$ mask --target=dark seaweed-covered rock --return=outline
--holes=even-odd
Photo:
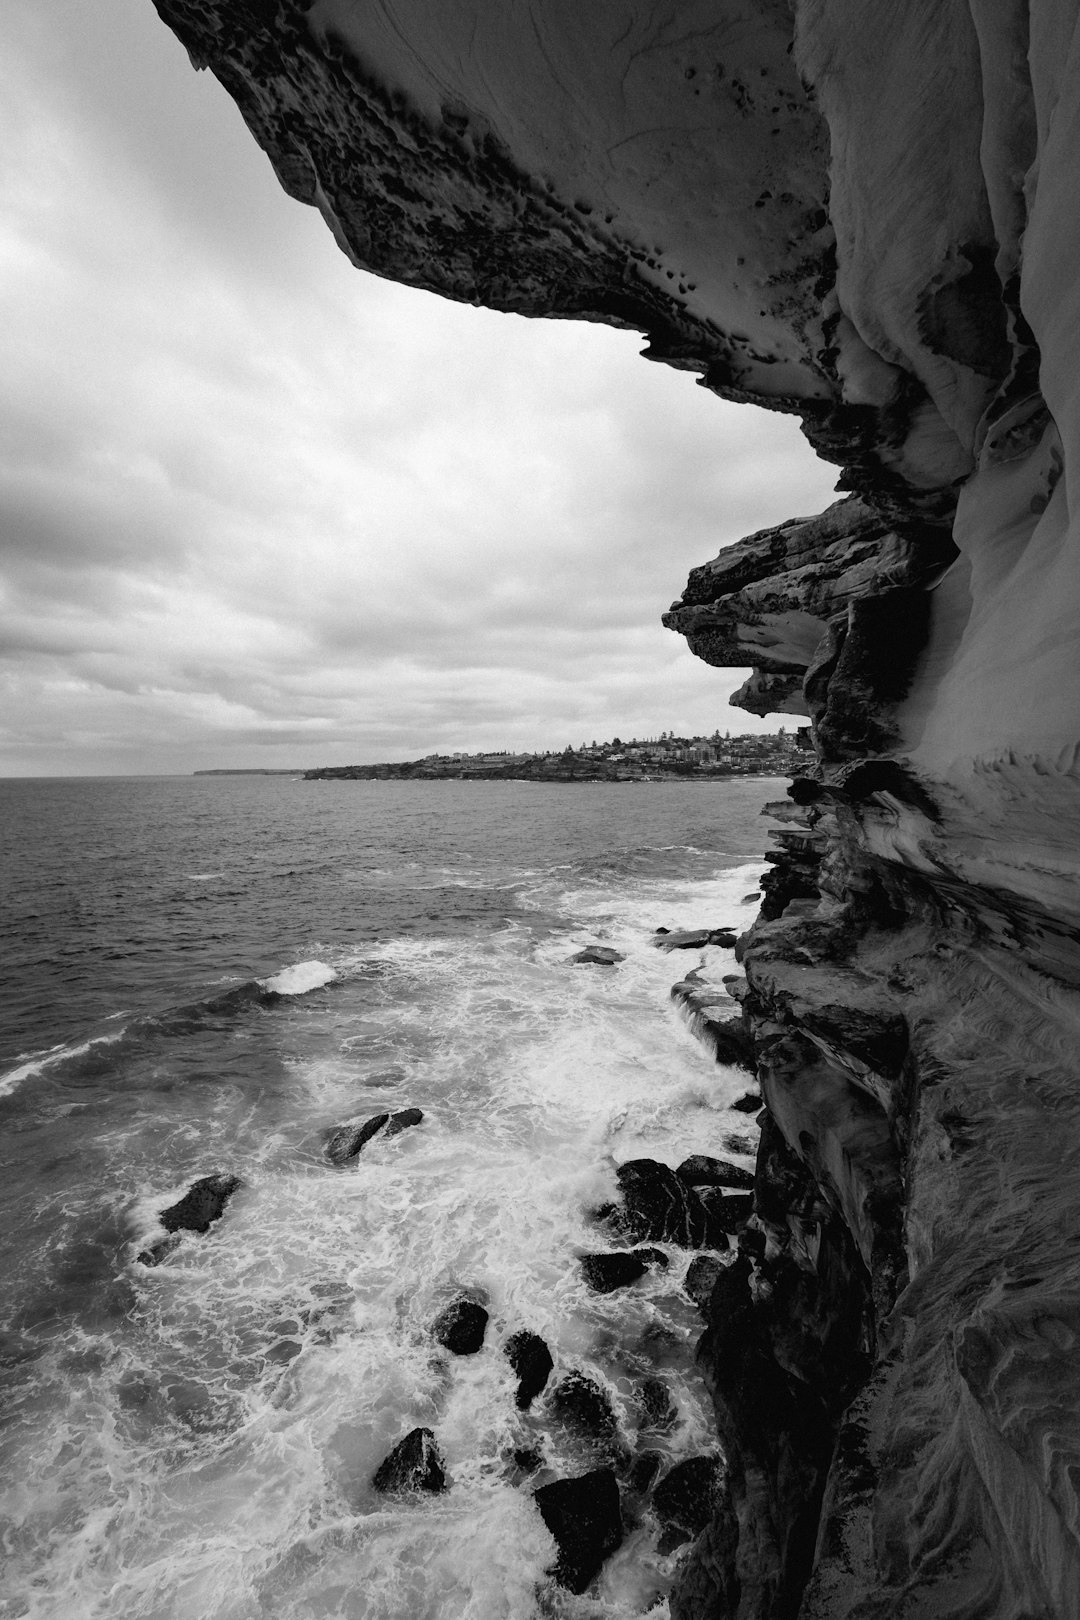
[[[675,1424],[678,1414],[667,1385],[660,1379],[650,1377],[645,1379],[639,1388],[637,1401],[640,1417],[640,1428],[661,1431],[669,1429]]]
[[[377,1470],[372,1481],[374,1489],[383,1493],[418,1491],[438,1493],[446,1489],[445,1470],[443,1460],[432,1431],[425,1428],[416,1428],[408,1433],[388,1455]]]
[[[391,1114],[384,1132],[384,1138],[390,1138],[406,1129],[420,1124],[424,1117],[423,1112],[418,1108],[412,1107]]]
[[[707,1312],[708,1303],[714,1286],[718,1278],[725,1268],[725,1263],[717,1256],[706,1254],[696,1256],[692,1260],[685,1276],[683,1286],[685,1291],[703,1315]]]
[[[203,1234],[220,1218],[232,1194],[241,1184],[239,1177],[215,1173],[194,1182],[183,1197],[174,1204],[159,1212],[159,1222],[169,1235],[150,1244],[138,1254],[137,1259],[142,1265],[157,1266],[179,1245],[181,1232],[190,1231]]]
[[[587,1284],[595,1292],[608,1293],[631,1284],[653,1268],[667,1268],[668,1260],[662,1251],[652,1248],[640,1248],[634,1250],[587,1254],[581,1257],[581,1267]]]
[[[623,1202],[612,1218],[615,1225],[636,1242],[667,1242],[690,1248],[702,1247],[707,1241],[708,1218],[700,1197],[666,1165],[650,1159],[631,1160],[618,1168],[617,1175]]]
[[[464,1298],[453,1302],[438,1315],[431,1327],[432,1335],[446,1348],[456,1355],[465,1355],[477,1353],[482,1347],[488,1320],[488,1311],[475,1300]]]
[[[710,1520],[714,1496],[721,1479],[723,1464],[717,1455],[706,1455],[688,1459],[672,1468],[653,1488],[652,1506],[665,1531],[661,1544],[669,1549],[699,1534]]]
[[[731,1106],[734,1110],[745,1113],[756,1113],[763,1105],[763,1100],[761,1094],[757,1092],[748,1092],[734,1101]]]
[[[386,1125],[390,1118],[390,1113],[380,1113],[361,1124],[352,1123],[335,1129],[327,1139],[324,1150],[326,1158],[334,1165],[345,1164],[358,1155],[366,1143]]]
[[[700,1154],[690,1156],[677,1167],[675,1174],[689,1186],[699,1187],[704,1185],[750,1190],[754,1187],[754,1173],[728,1161]]]
[[[610,1441],[617,1435],[617,1420],[608,1397],[600,1385],[581,1372],[571,1371],[556,1384],[549,1397],[552,1411],[565,1426],[582,1437],[596,1441]]]
[[[559,1556],[552,1572],[557,1583],[576,1594],[583,1593],[599,1571],[605,1559],[621,1545],[623,1535],[618,1484],[614,1472],[606,1467],[575,1478],[560,1479],[534,1492],[534,1500],[559,1549]]]
[[[535,1397],[544,1389],[554,1364],[549,1349],[542,1338],[527,1330],[521,1330],[510,1337],[505,1344],[504,1351],[519,1381],[515,1404],[522,1410],[527,1409]]]
[[[624,955],[613,948],[596,945],[591,945],[569,958],[570,962],[578,964],[591,964],[609,966],[613,966],[625,959]]]

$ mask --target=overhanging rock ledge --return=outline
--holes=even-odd
[[[713,1293],[701,1352],[729,1464],[725,1492],[687,1561],[671,1612],[690,1617],[1060,1616],[1080,1614],[1080,892],[1078,879],[1080,347],[1080,28],[1076,0],[905,0],[872,8],[853,0],[597,0],[155,0],[160,15],[232,95],[290,195],[318,207],[349,258],[379,274],[497,309],[609,322],[644,332],[647,356],[685,369],[716,394],[798,414],[814,449],[839,465],[845,498],[823,514],[753,536],[696,570],[667,620],[707,662],[755,669],[737,702],[807,716],[818,752],[784,828],[761,916],[744,941],[745,1016],[767,1105],[751,1234]]]

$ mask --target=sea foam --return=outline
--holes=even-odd
[[[309,960],[284,968],[270,978],[259,981],[264,990],[280,995],[292,996],[304,994],[333,982],[337,976],[335,970],[327,964],[317,960]]]

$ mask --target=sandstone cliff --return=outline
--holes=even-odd
[[[847,497],[821,516],[753,536],[697,570],[667,619],[708,662],[755,668],[740,702],[810,717],[819,765],[798,783],[761,917],[744,941],[741,1000],[768,1109],[757,1178],[755,1230],[714,1291],[702,1350],[729,1464],[725,1502],[690,1559],[672,1612],[692,1616],[1035,1616],[1080,1614],[1080,1102],[1078,692],[1080,578],[1074,500],[1080,468],[1080,24],[1076,0],[685,0],[677,6],[596,0],[155,0],[161,16],[228,90],[292,196],[319,208],[344,252],[377,273],[496,308],[617,323],[645,333],[647,356],[685,369],[722,396],[799,414],[813,447],[839,465]]]

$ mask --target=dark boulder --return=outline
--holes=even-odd
[[[445,1469],[442,1457],[432,1432],[425,1428],[416,1428],[408,1433],[388,1455],[380,1465],[372,1481],[374,1489],[383,1493],[396,1493],[416,1491],[439,1493],[446,1489]]]
[[[520,1447],[513,1450],[513,1463],[523,1476],[534,1473],[543,1466],[544,1459],[542,1451],[535,1447]]]
[[[742,1069],[753,1075],[756,1070],[756,1061],[753,1043],[741,1015],[729,1018],[710,1020],[707,1026],[707,1034],[714,1049],[717,1062],[728,1067]]]
[[[718,1248],[725,1247],[724,1237],[740,1232],[753,1213],[754,1202],[753,1193],[738,1193],[725,1195],[719,1188],[701,1188],[699,1195],[708,1215],[710,1246]]]
[[[709,1522],[714,1504],[714,1498],[722,1478],[723,1463],[716,1454],[690,1458],[674,1467],[653,1487],[652,1506],[665,1532],[660,1544],[671,1548],[698,1535]]]
[[[725,1262],[717,1256],[705,1254],[695,1256],[691,1262],[686,1274],[683,1285],[685,1291],[701,1313],[706,1314],[710,1297],[716,1281],[725,1268]]]
[[[467,1355],[477,1353],[482,1347],[489,1315],[485,1307],[473,1299],[463,1298],[453,1302],[439,1314],[432,1325],[431,1331],[434,1338],[455,1355]]]
[[[609,1293],[633,1283],[653,1268],[667,1268],[668,1260],[662,1251],[652,1248],[640,1248],[635,1250],[588,1254],[581,1257],[581,1265],[586,1283],[596,1293]]]
[[[392,1137],[406,1129],[420,1124],[424,1117],[423,1112],[418,1108],[412,1107],[391,1114],[384,1132],[384,1139]]]
[[[326,1141],[324,1151],[327,1158],[333,1165],[343,1165],[358,1155],[366,1143],[386,1125],[390,1118],[390,1113],[379,1113],[361,1124],[351,1123],[338,1128],[331,1133]]]
[[[195,1181],[180,1200],[159,1213],[160,1224],[170,1233],[183,1230],[205,1233],[221,1216],[230,1198],[241,1184],[240,1178],[234,1175],[212,1174]]]
[[[599,1442],[611,1441],[616,1437],[618,1428],[616,1416],[606,1393],[599,1384],[580,1372],[572,1371],[564,1376],[555,1386],[550,1395],[551,1408],[556,1417],[570,1430],[583,1438]]]
[[[760,1092],[748,1092],[734,1101],[731,1106],[734,1110],[744,1113],[755,1113],[763,1107],[763,1100]]]
[[[751,1191],[755,1183],[753,1173],[728,1161],[699,1154],[690,1156],[677,1167],[675,1174],[688,1185],[696,1187],[704,1186],[727,1187]]]
[[[136,1256],[140,1263],[149,1266],[157,1266],[179,1245],[181,1232],[190,1231],[203,1234],[221,1217],[230,1198],[241,1184],[240,1177],[216,1173],[195,1181],[184,1196],[174,1204],[159,1212],[159,1222],[169,1235],[150,1244]]]
[[[569,958],[570,963],[612,966],[626,959],[624,955],[613,948],[596,945],[591,945]]]
[[[547,1527],[556,1541],[559,1557],[551,1573],[558,1584],[576,1594],[582,1594],[598,1573],[605,1559],[621,1545],[623,1535],[618,1484],[613,1470],[604,1467],[578,1477],[558,1480],[537,1490],[534,1499]]]
[[[700,1197],[666,1165],[649,1159],[631,1160],[619,1167],[617,1175],[623,1202],[612,1218],[615,1226],[636,1242],[667,1242],[690,1248],[702,1247],[707,1241],[708,1218]]]
[[[674,1426],[678,1415],[668,1387],[661,1379],[649,1377],[645,1379],[639,1388],[637,1400],[641,1428],[657,1431],[667,1430]]]
[[[714,945],[729,949],[733,948],[737,937],[737,930],[726,927],[721,928],[680,930],[656,930],[653,942],[656,946],[666,951],[681,949],[696,949]]]
[[[542,1338],[526,1330],[521,1330],[510,1337],[505,1344],[504,1351],[519,1381],[516,1397],[516,1403],[519,1409],[526,1410],[535,1397],[544,1389],[554,1365],[550,1351]]]

